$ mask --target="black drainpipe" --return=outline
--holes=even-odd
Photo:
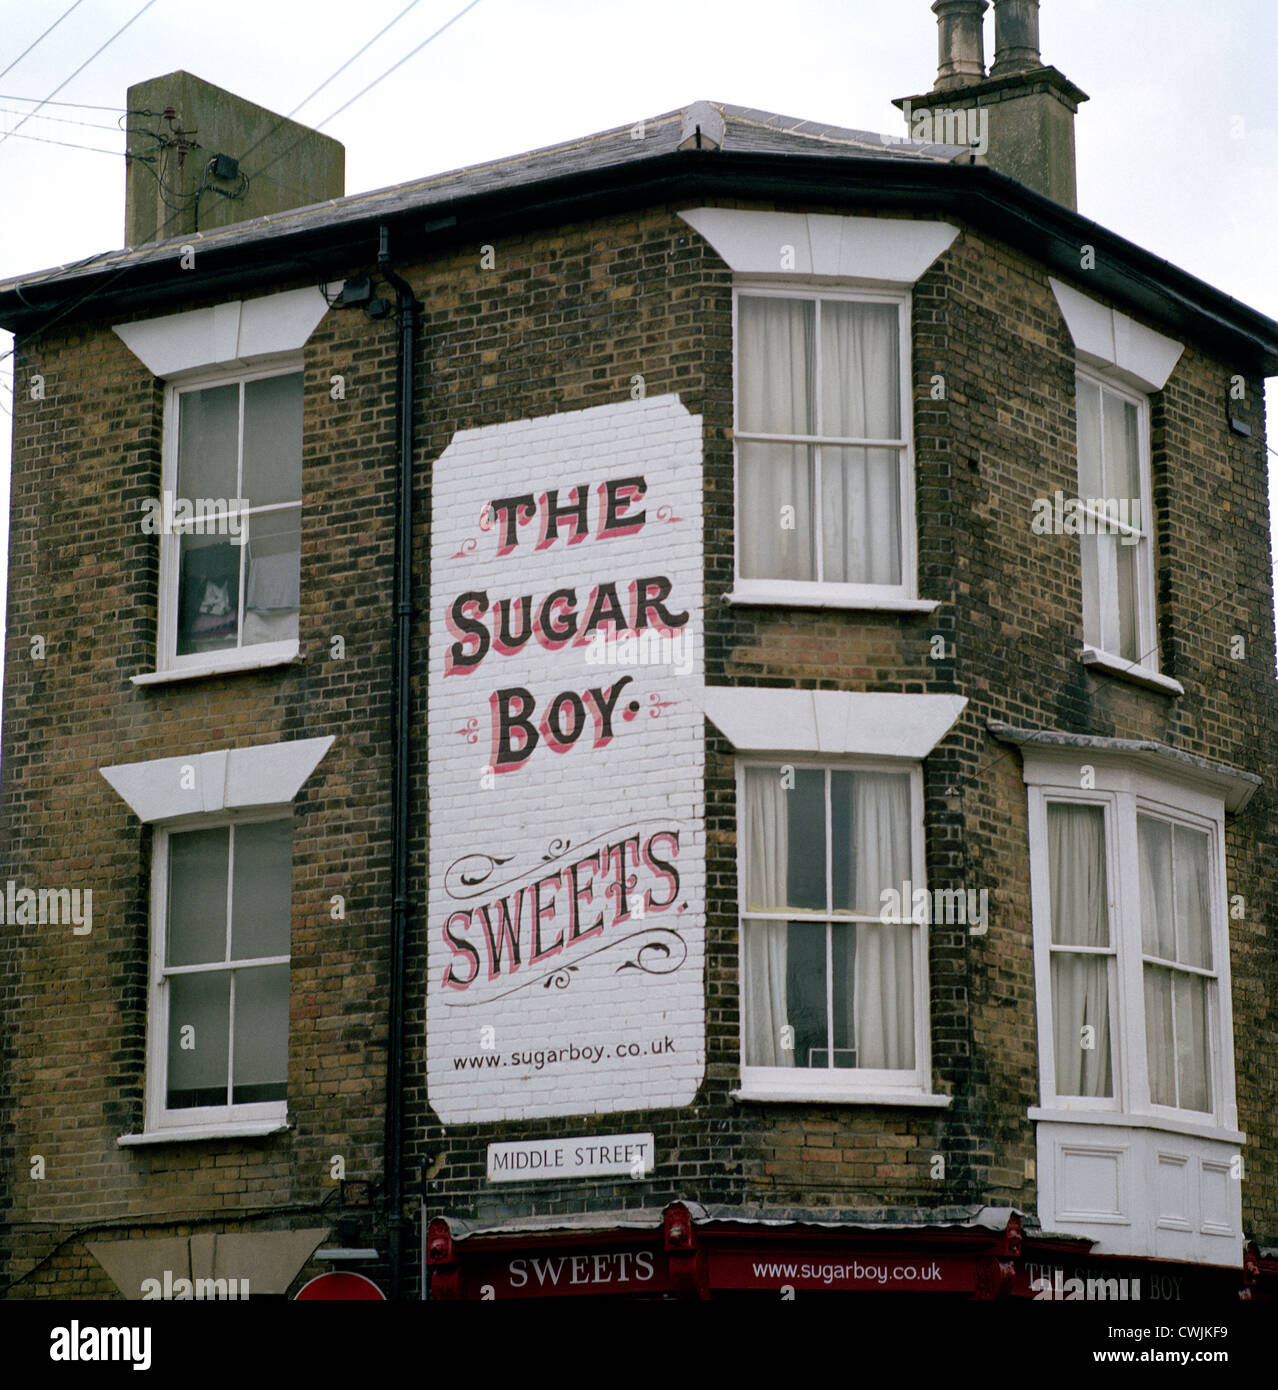
[[[398,327],[396,430],[396,504],[395,525],[391,725],[392,879],[387,1079],[384,1171],[391,1302],[401,1297],[403,1098],[403,1039],[405,948],[409,908],[410,671],[412,600],[412,477],[417,316],[421,307],[410,285],[390,267],[388,226],[379,226],[379,272],[396,290]]]

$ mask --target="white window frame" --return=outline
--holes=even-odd
[[[139,820],[163,833],[291,817],[298,792],[331,747],[335,736],[329,736],[178,755],[99,768],[103,777]],[[158,861],[153,846],[148,993],[144,1131],[118,1137],[120,1147],[174,1142],[265,1135],[287,1127],[287,1101],[260,1103],[268,1113],[254,1118],[247,1115],[248,1106],[218,1107],[235,1112],[232,1118],[196,1124],[185,1111],[182,1119],[154,1127],[149,1121],[163,1110],[165,1090],[158,1090],[152,1051],[157,1042],[167,1050],[167,1017],[157,1033],[155,1003],[156,951],[163,964],[162,936],[157,945],[157,925],[166,923],[167,841],[158,833],[156,845],[165,844],[163,862]]]
[[[1141,538],[1136,547],[1135,565],[1138,611],[1136,618],[1139,660],[1133,661],[1105,647],[1099,633],[1095,642],[1088,640],[1085,615],[1089,600],[1086,575],[1081,565],[1081,543],[1084,538],[1079,536],[1080,582],[1083,589],[1083,647],[1081,655],[1083,662],[1137,675],[1161,676],[1155,580],[1155,536],[1150,435],[1150,398],[1082,364],[1076,364],[1076,403],[1078,381],[1084,381],[1100,390],[1102,418],[1101,439],[1104,448],[1103,411],[1106,391],[1137,409],[1138,473],[1141,489]],[[1110,618],[1117,629],[1119,618],[1117,590],[1109,596],[1107,610],[1103,580],[1101,593],[1095,594],[1102,634]],[[1081,468],[1081,445],[1076,449],[1075,474],[1078,479],[1080,514],[1095,517],[1095,513],[1082,511],[1084,499]],[[1117,525],[1111,519],[1110,530]]]
[[[1041,1105],[1029,1112],[1033,1119],[1146,1125],[1192,1134],[1235,1136],[1237,1127],[1228,929],[1223,801],[1177,781],[1078,749],[1064,757],[1026,749],[1025,779],[1028,785],[1031,893]],[[1144,1000],[1144,956],[1142,948],[1137,817],[1143,813],[1208,834],[1210,901],[1210,930],[1214,983],[1208,990],[1209,1073],[1213,1108],[1209,1113],[1154,1104],[1150,1098]],[[1053,802],[1100,806],[1104,809],[1111,936],[1117,951],[1111,969],[1110,1003],[1112,1098],[1059,1095],[1056,1091],[1050,960],[1051,918],[1047,820],[1047,805]],[[1079,788],[1079,767],[1087,763],[1094,768],[1095,788]]]
[[[878,608],[931,611],[940,605],[918,599],[912,391],[911,291],[861,288],[846,284],[827,285],[798,280],[778,283],[776,277],[737,276],[734,282],[732,307],[733,325],[734,581],[730,601],[741,603],[768,603],[839,608]],[[814,487],[815,530],[819,556],[821,531],[819,447],[823,445],[893,448],[899,451],[899,498],[901,525],[900,583],[895,585],[856,584],[741,577],[740,543],[743,525],[738,421],[741,390],[739,378],[739,300],[744,295],[797,299],[896,304],[898,312],[900,438],[894,441],[808,436],[748,435],[744,438],[812,444],[818,448]],[[819,384],[821,355],[820,334],[818,326],[812,369]]]
[[[286,1124],[288,1100],[169,1109],[166,1103],[169,1031],[169,992],[165,981],[174,974],[192,972],[192,967],[170,967],[166,964],[169,844],[172,835],[185,832],[278,821],[294,822],[292,806],[186,819],[155,827],[152,855],[151,903],[151,945],[146,1058],[145,1131],[149,1135],[173,1131],[205,1130],[212,1134],[229,1127],[280,1128]],[[253,966],[291,965],[291,950],[287,956],[253,958]],[[228,1046],[228,1065],[234,1065],[234,1019],[232,1014]]]
[[[178,655],[180,533],[160,534],[159,590],[157,652],[156,677],[169,679],[264,667],[293,661],[299,654],[298,638]],[[241,392],[238,449],[242,457],[244,420],[243,389],[248,382],[271,377],[303,374],[302,355],[290,354],[256,366],[212,369],[180,374],[166,383],[162,443],[162,492],[177,495],[180,396],[190,392],[219,386],[239,385]],[[300,522],[304,504],[304,495],[295,503],[272,504],[241,515],[241,524],[251,538],[251,515],[297,510]],[[242,595],[237,594],[241,617],[240,633],[242,637]],[[148,677],[134,677],[134,683],[148,683]]]
[[[741,1100],[840,1102],[948,1106],[951,1098],[931,1093],[930,1018],[928,972],[929,940],[925,922],[907,912],[901,920],[909,921],[914,935],[914,994],[915,1066],[912,1071],[873,1069],[751,1067],[745,1064],[746,1032],[745,999],[739,999],[739,1045],[741,1088],[732,1095]],[[910,780],[911,855],[911,890],[926,889],[922,767],[919,763],[897,760],[787,755],[783,752],[766,755],[754,753],[736,759],[738,914],[738,980],[745,979],[744,945],[746,920],[760,917],[746,910],[744,887],[750,849],[746,827],[746,768],[791,765],[797,770],[907,773]],[[855,914],[787,912],[785,921],[811,917],[813,921],[858,920]]]

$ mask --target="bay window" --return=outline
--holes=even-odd
[[[990,723],[997,737],[1021,746],[1029,798],[1030,862],[1041,1100],[1027,1112],[1036,1125],[1038,1209],[1044,1228],[1092,1237],[1094,1254],[1128,1254],[1221,1263],[1236,1261],[1241,1251],[1241,1149],[1247,1137],[1237,1130],[1225,868],[1225,814],[1243,807],[1260,780],[1253,775],[1152,742],[1026,730]]]

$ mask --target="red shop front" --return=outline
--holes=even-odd
[[[424,1252],[431,1300],[491,1300],[572,1297],[699,1300],[763,1296],[773,1300],[812,1294],[927,1295],[947,1301],[1008,1299],[1064,1301],[1194,1301],[1269,1297],[1276,1283],[1275,1262],[1252,1251],[1240,1268],[1206,1267],[1154,1260],[1115,1259],[1091,1255],[1091,1240],[1026,1233],[1019,1213],[1009,1207],[925,1214],[926,1222],[834,1220],[822,1212],[774,1214],[681,1201],[653,1210],[531,1218],[488,1224],[438,1216],[425,1227]]]

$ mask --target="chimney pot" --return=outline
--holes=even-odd
[[[931,7],[938,19],[939,68],[934,90],[941,91],[962,87],[983,80],[985,76],[983,33],[983,16],[989,0],[935,0]]]
[[[997,77],[1027,71],[1041,67],[1039,31],[1039,0],[995,0],[995,59],[990,76]]]

